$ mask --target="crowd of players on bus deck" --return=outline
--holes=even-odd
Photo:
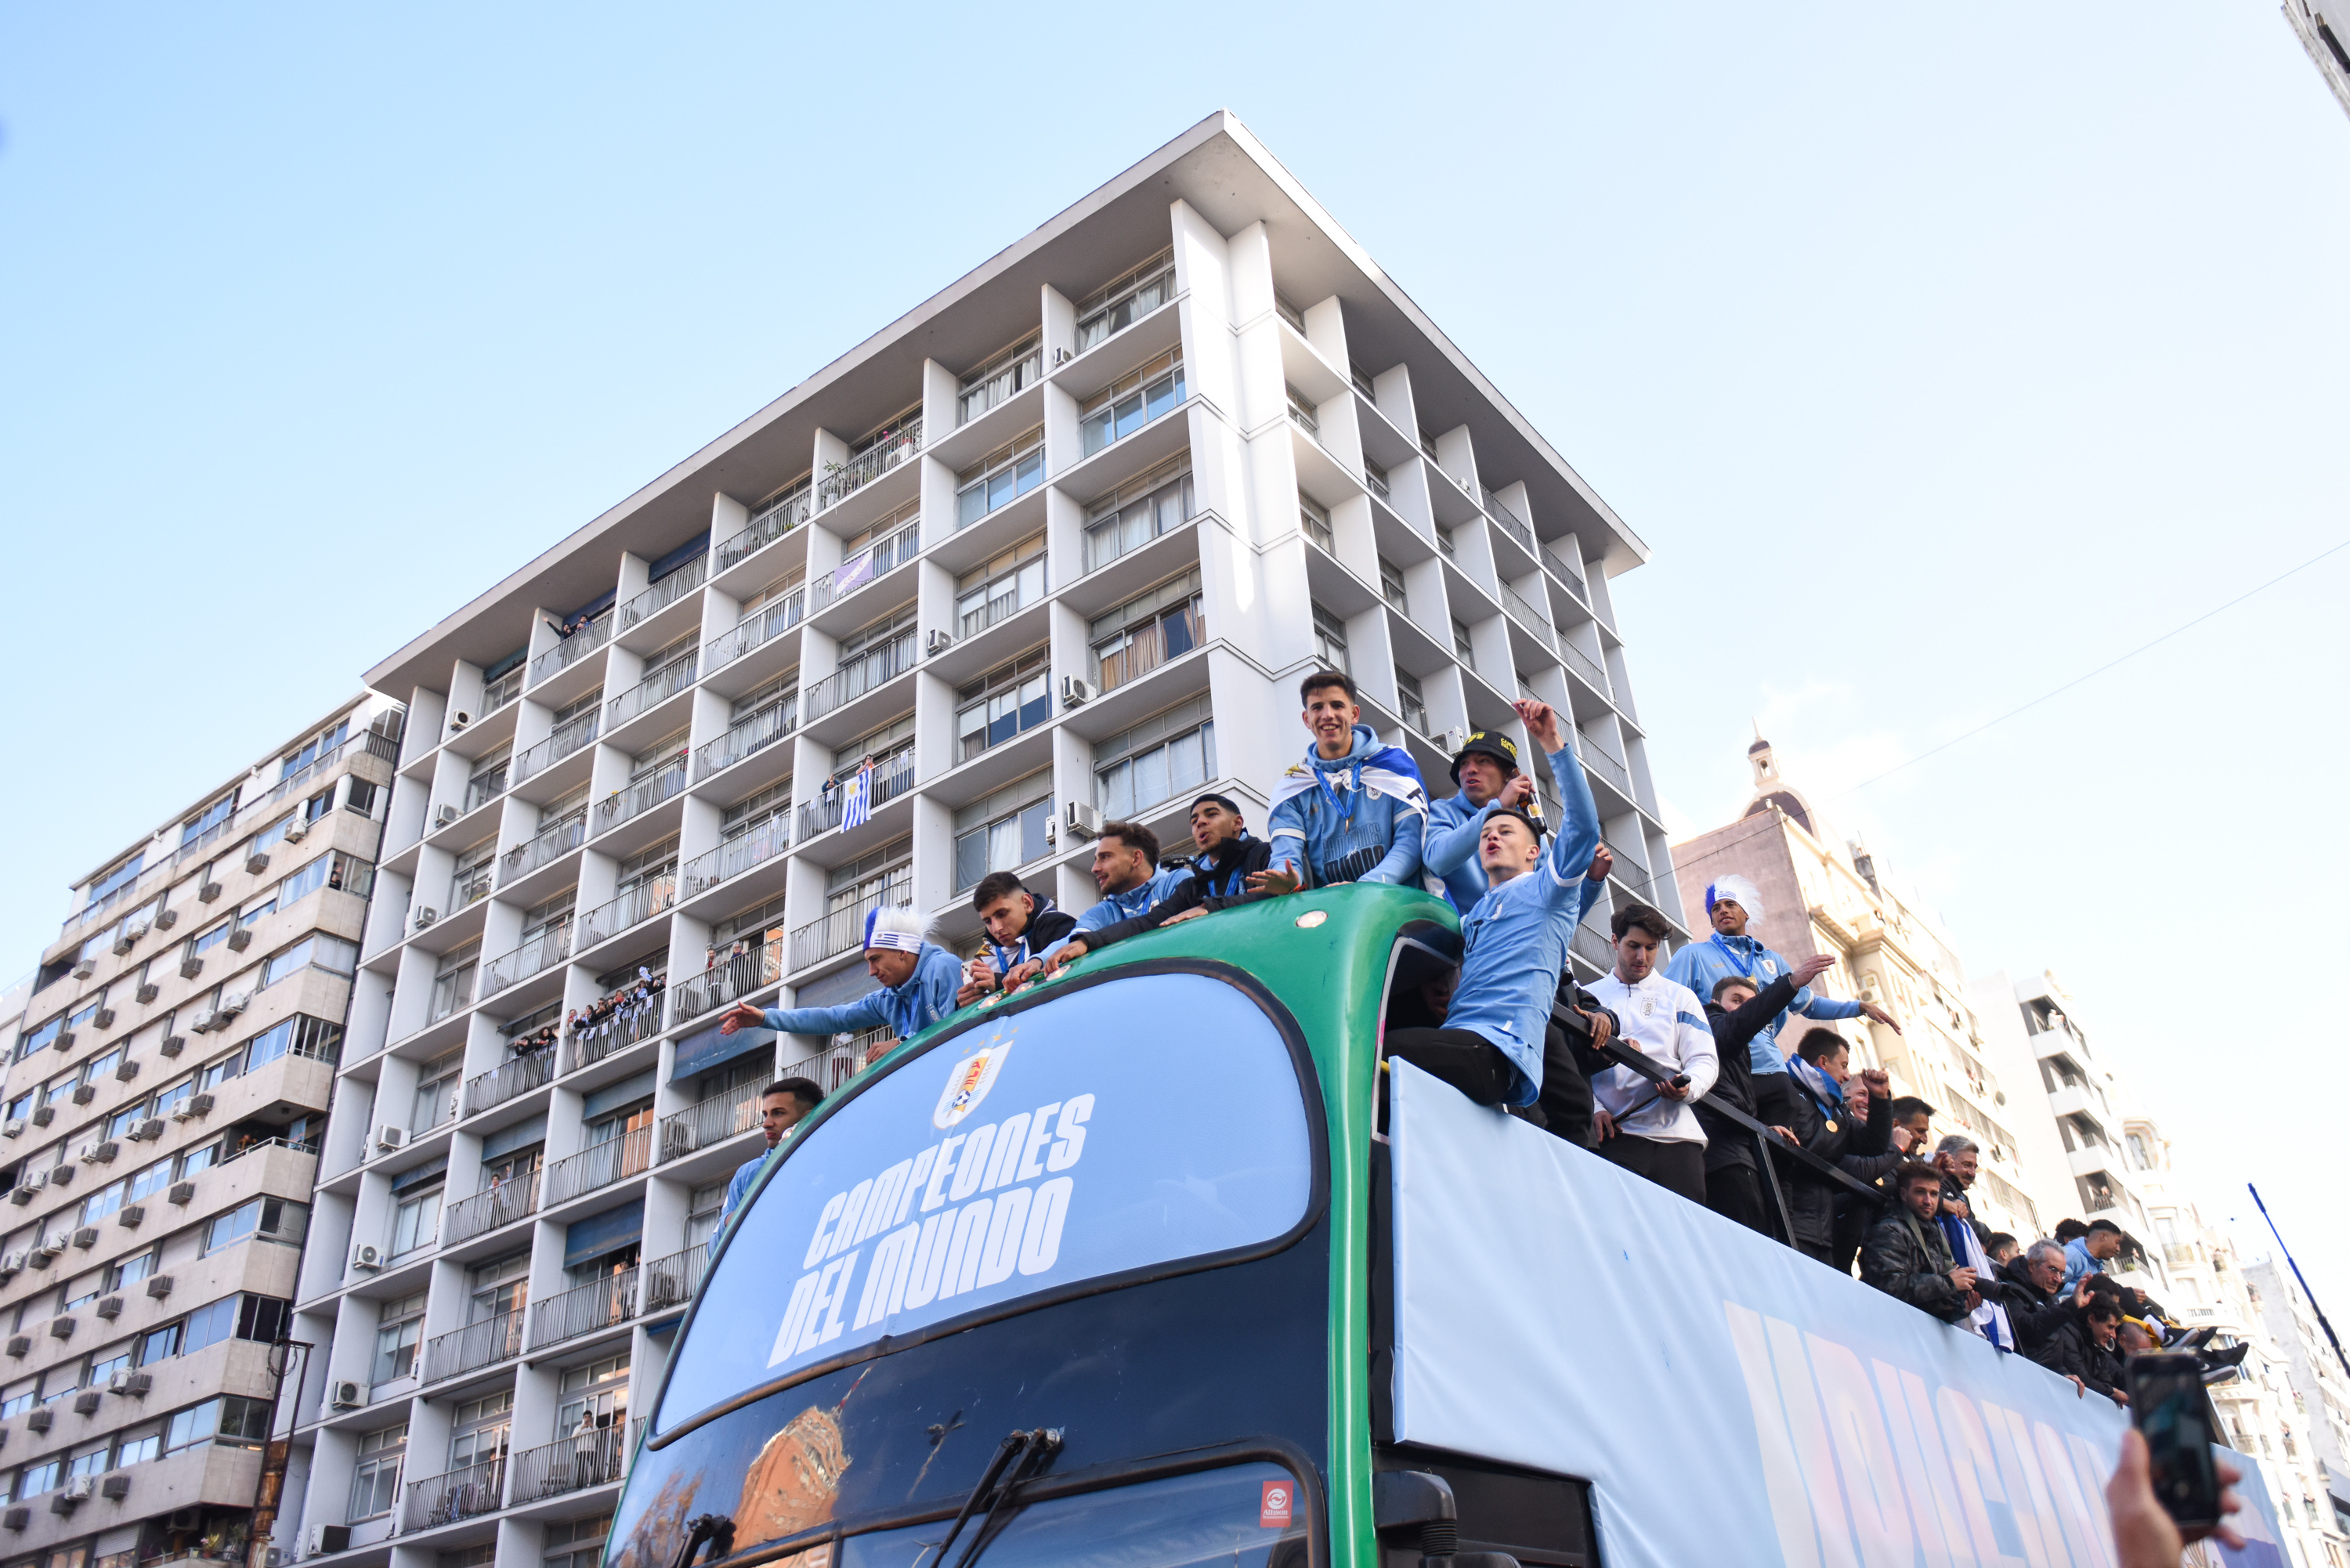
[[[1138,822],[1104,823],[1091,861],[1100,901],[1074,915],[1004,871],[988,875],[973,890],[986,940],[968,964],[933,942],[910,908],[879,908],[867,916],[863,952],[879,989],[840,1007],[729,1009],[720,1025],[821,1036],[883,1029],[903,1040],[987,993],[1014,991],[1087,954],[1156,928],[1310,888],[1353,881],[1424,888],[1449,899],[1461,918],[1462,962],[1389,1002],[1383,1052],[1717,1213],[1778,1240],[1756,1137],[1725,1106],[1808,1157],[1773,1160],[1793,1247],[1928,1314],[2035,1361],[2089,1393],[2124,1403],[2123,1357],[2155,1348],[2195,1351],[2216,1380],[2245,1353],[2202,1351],[2210,1330],[2181,1330],[2147,1293],[2116,1282],[2106,1265],[2137,1244],[2109,1220],[2061,1221],[2053,1236],[2026,1241],[1986,1229],[1969,1209],[1980,1149],[1962,1134],[1932,1139],[1934,1106],[1892,1094],[1883,1070],[1853,1068],[1849,1043],[1829,1024],[1857,1017],[1900,1031],[1883,1009],[1813,992],[1830,958],[1791,963],[1746,931],[1764,911],[1750,881],[1725,875],[1706,888],[1710,935],[1658,961],[1672,928],[1662,912],[1637,901],[1617,907],[1610,921],[1613,971],[1586,988],[1572,979],[1567,941],[1613,866],[1582,769],[1548,704],[1520,701],[1513,707],[1557,785],[1560,822],[1549,823],[1512,737],[1472,733],[1451,765],[1456,794],[1431,803],[1414,761],[1363,724],[1350,678],[1322,670],[1301,684],[1309,748],[1281,777],[1262,838],[1229,795],[1203,793],[1190,806],[1193,855],[1163,862],[1157,836]],[[795,1076],[762,1091],[762,1124],[771,1150],[823,1096],[817,1084]],[[730,1218],[766,1155],[742,1165],[725,1195]],[[1623,1064],[1637,1051],[1649,1071]]]

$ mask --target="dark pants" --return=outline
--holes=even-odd
[[[1554,1023],[1545,1030],[1543,1084],[1537,1105],[1544,1123],[1555,1136],[1586,1149],[1591,1146],[1594,1098],[1585,1069],[1562,1030]]]
[[[1640,1176],[1695,1203],[1705,1204],[1707,1197],[1703,1144],[1658,1140],[1620,1133],[1599,1143],[1596,1152],[1617,1166]]]
[[[1753,1167],[1746,1165],[1727,1165],[1705,1171],[1705,1205],[1713,1211],[1775,1241],[1775,1233],[1767,1215],[1759,1178]]]
[[[1850,1194],[1839,1194],[1828,1263],[1840,1272],[1851,1273],[1864,1240],[1866,1230],[1877,1215],[1864,1201]]]
[[[1796,1250],[1825,1265],[1833,1267],[1830,1247],[1799,1238],[1795,1243]]]
[[[1460,1090],[1478,1105],[1497,1106],[1503,1101],[1514,1078],[1513,1067],[1498,1047],[1472,1031],[1451,1029],[1414,1028],[1389,1032],[1384,1041],[1387,1056],[1407,1061]]]

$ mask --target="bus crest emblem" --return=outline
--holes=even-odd
[[[978,1107],[993,1085],[1008,1055],[1011,1041],[998,1035],[978,1052],[953,1064],[933,1116],[933,1126],[942,1130],[955,1126]]]

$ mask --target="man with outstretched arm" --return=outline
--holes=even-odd
[[[1481,731],[1471,734],[1451,763],[1451,776],[1458,793],[1430,805],[1423,846],[1423,870],[1442,882],[1446,897],[1461,915],[1469,912],[1486,891],[1487,882],[1477,853],[1483,823],[1494,809],[1513,806],[1538,812],[1533,777],[1519,771],[1515,742],[1505,734]]]
[[[972,904],[986,931],[985,945],[966,968],[964,981],[956,997],[957,1005],[966,1005],[997,990],[1014,990],[1043,968],[1045,954],[1075,928],[1076,917],[1057,908],[1048,897],[1034,893],[1011,871],[996,871],[983,877],[973,890]]]
[[[1143,913],[1076,932],[1055,950],[1047,962],[1055,971],[1087,953],[1143,931],[1296,889],[1298,877],[1293,868],[1272,866],[1270,844],[1249,836],[1239,805],[1229,796],[1211,792],[1198,796],[1189,815],[1196,853],[1188,875]]]
[[[1832,961],[1824,955],[1810,959],[1759,991],[1751,979],[1734,975],[1719,981],[1705,1012],[1715,1039],[1718,1075],[1711,1092],[1694,1104],[1695,1115],[1708,1139],[1704,1160],[1707,1207],[1762,1234],[1774,1235],[1762,1199],[1762,1180],[1752,1131],[1719,1113],[1716,1107],[1724,1106],[1756,1117],[1747,1046],[1750,1040],[1783,1011],[1797,989],[1825,970]]]
[[[1478,850],[1489,889],[1461,921],[1464,957],[1443,1027],[1390,1030],[1383,1040],[1386,1056],[1413,1063],[1483,1105],[1522,1107],[1536,1104],[1544,1090],[1545,1040],[1566,946],[1586,898],[1585,876],[1599,846],[1598,815],[1579,761],[1561,734],[1558,717],[1547,704],[1523,701],[1514,705],[1534,742],[1549,756],[1562,799],[1562,822],[1547,852],[1542,847],[1544,827],[1519,807],[1498,808],[1485,818]]]
[[[1307,887],[1361,881],[1419,888],[1428,806],[1422,781],[1408,752],[1381,745],[1370,727],[1360,723],[1354,682],[1343,672],[1326,670],[1308,674],[1301,684],[1302,719],[1313,741],[1302,761],[1287,769],[1274,789],[1269,833],[1274,862],[1295,861]]]
[[[953,1012],[963,968],[954,955],[927,940],[927,923],[908,906],[870,909],[865,921],[864,951],[868,971],[879,987],[854,1002],[832,1007],[762,1008],[740,1002],[721,1016],[720,1033],[730,1035],[744,1027],[767,1027],[779,1033],[824,1036],[889,1027],[902,1042]]]
[[[1621,1022],[1623,1048],[1638,1050],[1686,1084],[1656,1084],[1627,1067],[1612,1067],[1592,1078],[1601,1157],[1700,1205],[1707,1201],[1705,1155],[1708,1138],[1688,1103],[1704,1096],[1719,1076],[1714,1035],[1697,996],[1654,970],[1654,958],[1672,929],[1664,915],[1646,905],[1631,904],[1616,911],[1610,923],[1616,966],[1590,987],[1591,993]]]
[[[1089,869],[1102,898],[1076,919],[1072,935],[1083,934],[1146,913],[1192,875],[1189,868],[1163,869],[1159,867],[1160,844],[1155,833],[1139,822],[1118,820],[1101,825]],[[1046,949],[1048,959],[1059,950],[1058,941]]]

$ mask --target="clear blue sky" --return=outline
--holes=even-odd
[[[0,510],[16,563],[5,711],[3,951],[27,969],[62,913],[68,882],[353,690],[371,660],[1214,107],[1237,111],[1656,549],[1617,588],[1656,774],[1678,829],[1714,824],[1743,803],[1749,716],[1761,717],[1792,774],[1823,798],[2075,675],[2348,536],[2350,129],[2270,0],[2110,9],[1751,5],[825,11],[761,7],[0,7]],[[2349,552],[2074,693],[1829,808],[1941,908],[1972,968],[2055,969],[2227,1214],[2262,1181],[2337,1314],[2350,1319],[2350,1252],[2329,1190],[2345,1099],[2339,660]]]

